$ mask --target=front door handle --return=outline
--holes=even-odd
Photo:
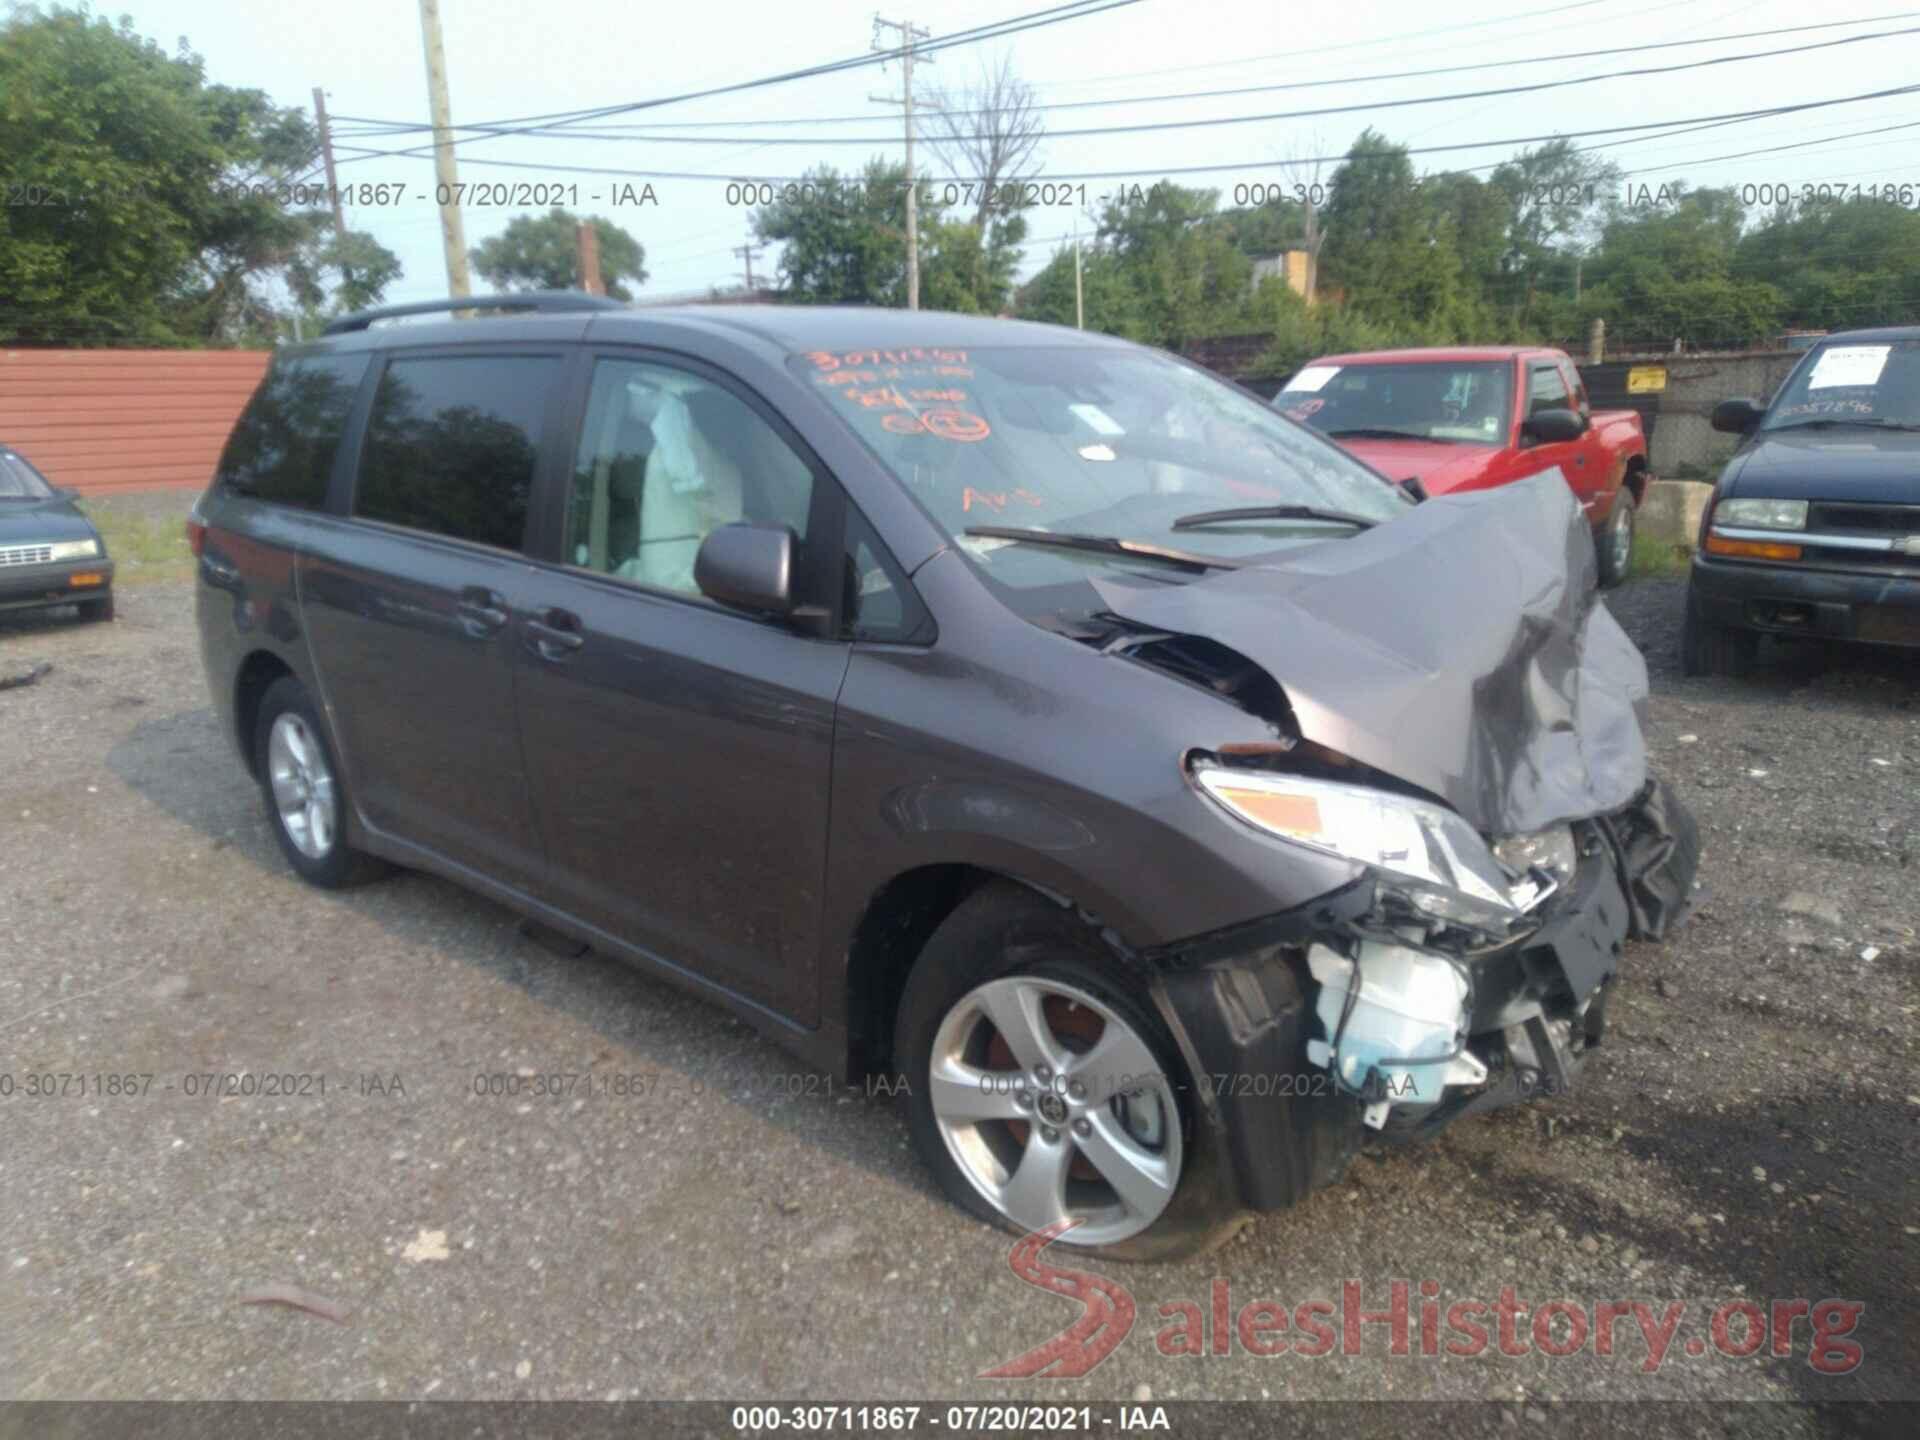
[[[461,593],[456,609],[461,626],[472,638],[485,639],[499,631],[509,619],[505,598],[492,590],[482,587],[467,587]]]
[[[524,621],[524,630],[531,648],[543,658],[552,661],[561,661],[584,645],[584,640],[579,617],[571,612],[556,608],[550,608]]]

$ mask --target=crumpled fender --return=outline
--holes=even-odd
[[[1632,808],[1601,821],[1614,845],[1629,908],[1631,937],[1659,942],[1684,922],[1692,908],[1692,884],[1699,861],[1699,839],[1696,819],[1666,783],[1655,778]]]
[[[1176,586],[1096,581],[1107,609],[1136,625],[1212,638],[1265,667],[1284,689],[1302,736],[1439,796],[1483,832],[1504,836],[1619,810],[1634,802],[1649,780],[1642,725],[1648,689],[1644,659],[1598,598],[1592,533],[1559,470],[1511,485],[1432,499],[1388,524]]]

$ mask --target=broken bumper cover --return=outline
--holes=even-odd
[[[1576,871],[1535,930],[1498,949],[1446,959],[1467,972],[1467,999],[1458,1012],[1457,1052],[1481,1072],[1472,1084],[1449,1083],[1438,1102],[1410,1103],[1390,1092],[1392,1067],[1371,1071],[1371,1086],[1352,1087],[1307,1056],[1334,1038],[1305,960],[1311,947],[1330,946],[1344,953],[1397,938],[1381,931],[1375,883],[1370,877],[1302,908],[1159,952],[1155,998],[1193,1077],[1193,1121],[1216,1129],[1230,1174],[1220,1177],[1250,1209],[1282,1208],[1340,1177],[1364,1137],[1363,1117],[1393,1140],[1423,1139],[1457,1118],[1566,1089],[1585,1054],[1600,1040],[1606,988],[1617,973],[1627,938],[1660,940],[1684,920],[1698,859],[1697,829],[1690,813],[1664,784],[1652,780],[1630,806],[1579,825],[1582,853]]]

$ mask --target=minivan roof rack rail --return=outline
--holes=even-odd
[[[526,310],[540,312],[622,309],[629,308],[620,301],[578,290],[549,290],[545,291],[445,298],[376,307],[350,313],[329,322],[322,333],[332,335],[368,329],[374,322],[392,318],[464,310]]]

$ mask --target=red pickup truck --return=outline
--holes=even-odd
[[[1522,347],[1414,349],[1328,356],[1312,361],[1289,380],[1272,403],[1292,418],[1314,428],[1398,483],[1417,478],[1428,495],[1500,486],[1557,467],[1594,526],[1601,585],[1618,584],[1631,560],[1635,512],[1648,482],[1647,447],[1638,415],[1631,411],[1592,411],[1577,369],[1561,350]]]

